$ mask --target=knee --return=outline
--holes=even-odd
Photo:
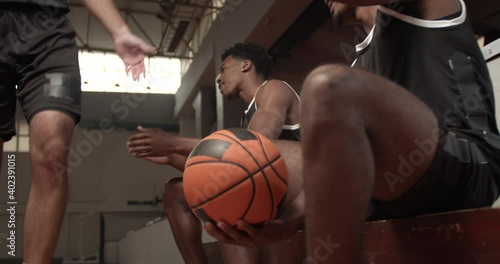
[[[173,208],[185,203],[182,181],[176,178],[173,179],[165,183],[164,195],[163,200],[163,204],[164,208],[167,213]]]
[[[52,169],[66,166],[66,159],[69,146],[65,143],[63,139],[55,137],[52,137],[36,143],[32,144],[31,154],[32,162],[37,165],[45,168]]]
[[[322,125],[326,123],[338,123],[354,119],[359,112],[358,110],[363,107],[360,95],[363,93],[356,84],[356,74],[355,70],[344,66],[331,64],[318,67],[309,74],[304,82],[301,97],[301,111],[302,117],[301,119],[305,126],[315,125],[313,124]]]
[[[340,65],[330,64],[321,66],[315,69],[310,73],[309,73],[304,82],[301,97],[302,101],[315,101],[314,105],[318,103],[329,103],[333,100],[339,100],[339,97],[346,96],[353,90],[349,88],[352,84],[351,80],[353,79],[353,69]]]

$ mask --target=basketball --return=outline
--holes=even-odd
[[[287,193],[288,173],[285,162],[276,146],[264,136],[256,132],[241,128],[235,128],[215,132],[203,139],[191,152],[186,163],[183,179],[183,187],[187,202],[194,214],[203,222],[217,222],[222,221],[234,226],[239,219],[257,226],[264,225],[276,217],[281,202]]]

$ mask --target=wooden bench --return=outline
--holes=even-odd
[[[402,263],[406,264],[459,263],[467,263],[496,264],[500,263],[500,209],[489,208],[423,216],[405,219],[371,222],[366,223],[363,239],[362,263],[371,264],[389,264]],[[292,239],[268,246],[262,251],[262,264],[303,264],[306,257],[304,242],[304,235],[301,231]],[[221,260],[220,256],[210,255],[210,258]],[[212,254],[220,254],[220,251],[211,250]],[[216,247],[216,241],[209,246],[212,248]],[[216,264],[223,262],[210,262]]]

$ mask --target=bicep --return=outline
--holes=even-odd
[[[285,120],[286,116],[281,115],[278,111],[274,111],[265,109],[258,109],[253,115],[248,127],[248,129],[258,132],[270,139],[276,139],[280,136],[284,123],[285,125]]]
[[[256,101],[257,109],[253,115],[248,128],[259,132],[271,139],[277,139],[281,133],[281,132],[286,121],[287,113],[294,98],[295,98],[295,94],[283,82],[277,81],[272,81],[257,94]]]

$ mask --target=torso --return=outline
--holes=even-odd
[[[289,123],[290,119],[289,117],[289,113],[287,113],[287,120],[289,124],[285,124],[278,139],[285,140],[300,141],[300,123]],[[253,115],[257,109],[257,105],[255,101],[255,94],[254,97],[250,103],[241,121],[241,127],[247,128]],[[300,100],[299,96],[296,93],[291,86],[290,87],[285,81],[284,83],[293,90],[299,100]],[[257,94],[258,90],[256,93]]]
[[[362,68],[385,77],[397,83],[418,97],[432,109],[440,121],[447,129],[456,131],[469,137],[478,139],[486,150],[500,157],[500,139],[494,114],[494,107],[493,88],[487,67],[474,35],[470,22],[466,16],[466,9],[464,3],[460,1],[463,7],[461,11],[451,17],[438,20],[423,20],[401,14],[385,7],[379,7],[376,24],[366,41],[357,46],[358,58],[352,66]]]

